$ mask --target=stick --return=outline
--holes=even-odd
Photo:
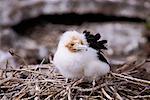
[[[113,98],[109,95],[107,93],[104,89],[105,88],[101,88],[102,93],[106,96],[105,97],[109,99],[109,100],[113,100]]]
[[[119,100],[123,100],[121,96],[120,96],[118,92],[117,94],[117,91],[111,86],[110,85],[111,90],[115,93],[116,98]]]
[[[130,98],[136,99],[140,98],[139,99],[145,98],[150,98],[150,95],[146,95],[142,96],[135,96]],[[148,100],[149,99],[147,99],[147,100]]]
[[[10,71],[24,71],[37,74],[48,76],[48,75],[41,73],[37,71],[34,71],[26,69],[5,69],[3,70]]]
[[[150,81],[140,79],[127,76],[124,75],[111,72],[112,75],[120,78],[124,80],[129,80],[134,81],[140,83],[146,84],[150,85]]]
[[[72,89],[76,89],[82,92],[88,92],[93,90],[94,91],[99,89],[107,85],[115,85],[112,83],[106,83],[102,84],[93,88],[94,87],[91,88],[83,89],[79,87],[72,87]]]
[[[12,80],[17,81],[22,81],[17,79],[17,78],[7,77],[9,78],[6,78],[0,81],[0,86],[4,83],[9,81]]]

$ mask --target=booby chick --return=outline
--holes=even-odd
[[[110,67],[109,64],[103,55],[101,50],[107,48],[103,45],[108,42],[105,40],[99,40],[101,35],[97,34],[95,36],[91,34],[90,33],[90,32],[85,31],[82,33],[80,33],[76,31],[66,31],[61,37],[58,45],[57,50],[54,56],[53,63],[58,69],[62,75],[68,79],[70,78],[70,79],[86,77],[90,79],[90,80],[97,79],[101,76],[105,75],[106,74],[110,71]]]

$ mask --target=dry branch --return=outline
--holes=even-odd
[[[79,98],[86,99],[103,99],[105,100],[110,99],[108,100],[116,99],[120,100],[127,99],[137,99],[150,98],[149,94],[147,93],[150,91],[149,86],[150,88],[150,81],[132,77],[132,76],[127,74],[128,73],[127,71],[126,75],[112,72],[104,77],[102,80],[98,80],[96,83],[95,87],[92,87],[92,82],[84,82],[85,80],[84,79],[76,80],[70,80],[70,82],[66,83],[65,78],[57,72],[53,66],[49,64],[44,64],[43,66],[42,61],[40,65],[28,65],[28,67],[27,68],[23,67],[19,69],[11,69],[9,68],[5,69],[1,69],[2,72],[5,72],[6,76],[1,74],[0,87],[0,99],[4,98],[5,97],[9,99],[39,99],[44,98],[45,100],[54,99],[58,99],[56,100],[62,99],[66,99],[70,100],[75,99],[81,99]],[[144,63],[148,63],[149,60],[145,60],[144,62],[138,63],[140,64],[136,66],[137,69],[137,66],[143,66]],[[7,76],[8,73],[12,73],[11,78]],[[138,70],[134,69],[136,74],[137,71],[138,73]]]
[[[113,75],[123,80],[127,80],[137,82],[142,84],[146,84],[150,85],[150,81],[140,79],[127,76],[120,74],[114,73],[110,73]]]

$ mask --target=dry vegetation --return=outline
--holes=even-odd
[[[70,80],[67,84],[64,77],[60,75],[52,64],[43,64],[44,59],[40,65],[27,65],[23,58],[19,57],[24,63],[25,64],[19,67],[21,68],[15,68],[17,69],[12,68],[6,64],[6,68],[4,69],[0,69],[0,98],[1,100],[5,100],[9,99],[18,100],[22,99],[24,100],[33,99],[37,100],[41,99],[44,100],[48,100],[52,99],[57,100],[63,99],[73,100],[82,98],[84,100],[90,99],[91,100],[98,99],[111,100],[115,99],[115,100],[132,99],[130,100],[136,99],[140,100],[142,99],[146,100],[150,99],[150,81],[140,78],[138,78],[132,77],[141,70],[140,68],[146,63],[150,63],[150,59],[139,60],[128,62],[125,64],[118,67],[114,66],[112,68],[112,72],[111,72],[107,75],[101,78],[101,80],[97,81],[96,86],[92,87],[92,83],[86,81],[82,79],[78,80]],[[13,56],[15,56],[20,57],[14,53],[10,52]]]

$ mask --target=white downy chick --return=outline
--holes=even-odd
[[[98,78],[103,75],[107,74],[110,70],[110,67],[108,63],[99,59],[98,52],[97,50],[89,46],[89,42],[88,44],[86,35],[75,31],[66,31],[61,37],[58,46],[57,50],[54,56],[53,63],[58,69],[62,75],[68,79],[68,78],[75,79],[73,78],[78,78],[87,77],[91,79],[89,80],[93,80],[93,78]]]

